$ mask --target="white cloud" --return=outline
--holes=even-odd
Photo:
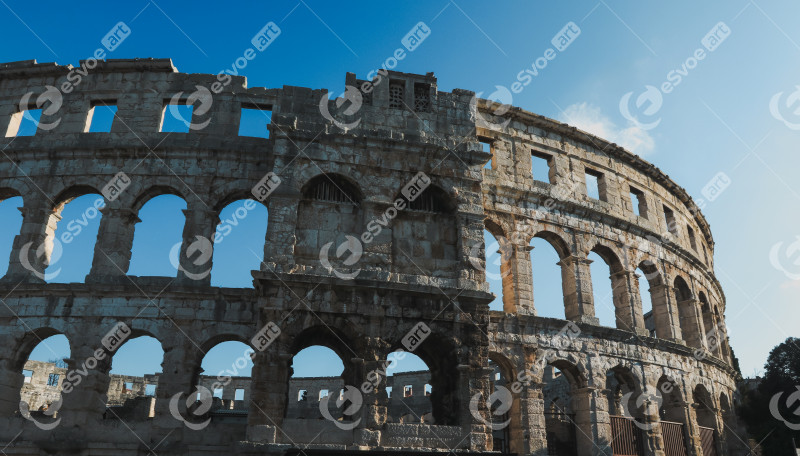
[[[563,122],[617,144],[632,152],[644,156],[652,153],[655,147],[654,140],[647,131],[631,124],[624,128],[619,128],[607,117],[603,114],[600,108],[582,101],[568,106],[558,119]]]

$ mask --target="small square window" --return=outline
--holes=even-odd
[[[428,384],[425,384],[424,387],[424,395],[426,396],[430,396],[432,392],[432,385]]]
[[[493,169],[495,165],[494,150],[492,142],[490,139],[486,138],[479,137],[478,140],[482,148],[482,151],[491,155],[490,159],[486,163],[484,166],[484,169]]]
[[[413,393],[412,390],[412,385],[406,385],[405,384],[403,394],[404,392],[404,397],[411,397]]]
[[[600,199],[599,187],[598,178],[595,174],[590,174],[588,171],[585,175],[586,182],[587,194],[590,198],[596,199]]]
[[[223,395],[223,388],[215,388],[213,391],[213,397],[215,398],[219,398],[221,399]]]
[[[234,400],[237,401],[242,401],[244,400],[245,390],[241,388],[236,388],[235,391]]]
[[[318,400],[322,401],[321,400],[329,395],[329,390],[325,389],[321,389],[319,393]]]
[[[392,392],[392,388],[393,387],[390,386],[386,387],[387,397],[390,398],[391,398]]]
[[[149,397],[154,397],[155,395],[156,389],[156,385],[154,384],[146,384],[145,387],[145,395]]]
[[[48,378],[47,385],[48,386],[55,387],[59,385],[59,374],[50,373]]]
[[[307,399],[307,390],[299,390],[298,392],[297,401],[299,402],[308,400]]]
[[[663,206],[665,221],[668,231],[675,236],[678,236],[678,231],[677,222],[675,218],[674,212],[666,206]]]
[[[704,255],[705,263],[708,264],[708,254],[707,249],[705,245],[703,245],[703,251]]]
[[[390,80],[389,89],[389,108],[403,108],[405,105],[405,81],[399,80]]]
[[[269,131],[268,126],[271,122],[272,111],[270,107],[266,106],[243,104],[241,111],[239,130],[239,136],[257,137],[264,138],[269,138]]]
[[[160,129],[161,132],[188,133],[191,129],[193,110],[193,106],[185,104],[174,104],[169,102],[169,99],[164,106],[162,114],[162,121]]]
[[[687,226],[687,231],[691,247],[693,250],[697,251],[697,247],[694,230],[690,227]]]
[[[133,389],[133,383],[131,382],[125,382],[123,385],[123,391],[127,392],[131,392]]]
[[[417,112],[430,112],[430,97],[431,85],[424,83],[414,83],[414,110]]]
[[[552,183],[550,176],[551,168],[553,157],[549,155],[537,152],[532,152],[531,157],[531,173],[534,180],[537,181],[547,183]]]
[[[37,132],[42,113],[42,109],[28,109],[12,114],[8,129],[5,136],[9,137],[34,136]]]
[[[117,107],[114,101],[105,102],[104,100],[100,102],[96,102],[90,109],[88,116],[86,130],[84,131],[93,133],[98,132],[110,132],[115,117],[117,112]]]
[[[498,372],[496,372],[495,375],[495,381],[499,381],[501,378],[501,374]]]
[[[29,370],[23,370],[24,382],[25,383],[30,383],[32,379],[33,371]]]

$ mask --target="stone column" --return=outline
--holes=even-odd
[[[508,264],[500,268],[503,275],[503,291],[504,309],[506,312],[513,311],[520,315],[536,315],[533,288],[533,283],[531,259],[531,252],[534,247],[527,244],[516,243],[509,246],[512,250],[512,255],[508,260]],[[514,308],[507,309],[512,303]],[[508,271],[506,274],[506,267]]]
[[[198,201],[190,205],[184,212],[186,220],[183,231],[183,242],[180,249],[179,262],[178,281],[184,284],[201,286],[210,285],[213,251],[213,238],[219,221],[218,212],[204,205]]]
[[[107,205],[100,210],[102,214],[97,241],[95,247],[92,268],[86,279],[87,282],[98,282],[115,281],[125,277],[129,268],[134,237],[135,224],[141,221],[134,211],[126,208],[114,207]]]
[[[44,283],[44,272],[49,262],[52,249],[52,238],[50,245],[46,242],[48,235],[54,235],[56,224],[60,217],[54,214],[51,204],[44,196],[37,195],[29,196],[25,201],[24,207],[20,209],[23,219],[20,232],[14,239],[8,268],[4,281],[39,283]]]
[[[683,315],[679,316],[681,317],[680,326],[683,332],[683,337],[687,345],[691,347],[705,349],[707,346],[705,340],[701,316],[699,310],[699,302],[695,299],[688,299],[677,303],[678,308],[684,309]]]
[[[489,378],[491,372],[486,368],[479,368],[464,364],[458,364],[458,375],[457,394],[461,399],[459,403],[459,414],[462,425],[463,433],[470,436],[464,441],[468,443],[471,452],[480,452],[489,451],[491,447],[491,428],[474,417],[470,408],[470,399],[476,394],[481,393],[485,405],[490,393]],[[486,412],[485,407],[478,409],[481,413]],[[489,415],[484,415],[488,419]]]
[[[184,427],[183,419],[191,419],[191,415],[187,413],[187,402],[192,403],[190,397],[196,394],[195,375],[199,375],[203,354],[190,342],[184,338],[183,340],[176,340],[162,344],[165,350],[162,363],[162,372],[158,379],[158,385],[156,389],[155,417],[153,425],[154,433],[162,438],[170,432]],[[170,406],[173,397],[177,397],[176,402],[177,410],[172,410]],[[174,417],[173,413],[179,415]]]
[[[268,230],[264,253],[264,263],[273,267],[290,269],[295,263],[294,255],[296,243],[296,230],[298,214],[299,195],[285,195],[276,193],[271,196],[268,205]],[[270,270],[263,263],[261,270]]]
[[[262,352],[255,352],[250,392],[247,431],[247,438],[251,441],[267,443],[275,443],[279,436],[278,428],[282,425],[286,411],[288,397],[289,381],[291,375],[289,364],[292,356],[287,347],[277,342],[273,342]]]
[[[660,414],[659,412],[660,402],[656,400],[658,392],[650,395],[644,403],[642,423],[644,424],[641,434],[643,447],[645,456],[665,456],[665,446],[660,427]],[[655,390],[655,388],[648,386],[649,389]]]
[[[360,367],[360,380],[351,385],[359,390],[362,395],[363,403],[361,411],[361,422],[355,432],[355,445],[375,447],[380,445],[381,437],[381,431],[388,418],[388,397],[386,393],[386,367],[390,364],[379,352],[376,347],[370,347],[365,355],[367,359],[353,358],[352,362],[355,367]]]
[[[109,372],[111,368],[111,354],[103,348],[101,335],[87,328],[83,332],[79,329],[67,334],[71,342],[71,357],[65,360],[68,365],[68,371],[75,371],[82,370],[85,366],[88,372],[85,376],[81,376],[80,382],[73,381],[71,391],[62,391],[63,402],[59,413],[63,418],[63,424],[67,427],[79,427],[84,428],[90,423],[101,419],[106,409],[107,396],[110,380]],[[98,353],[105,353],[104,359],[99,359]]]
[[[644,322],[641,300],[639,293],[638,282],[638,276],[635,271],[621,270],[610,275],[612,286],[613,300],[616,310],[615,314],[618,328],[627,330],[642,335],[648,335]]]
[[[511,452],[528,455],[537,456],[542,456],[547,455],[547,441],[545,417],[545,408],[543,390],[544,384],[540,382],[536,382],[532,381],[529,385],[524,386],[519,396],[520,404],[520,408],[522,415],[523,442],[524,444],[522,448],[516,448],[514,440],[511,443]]]
[[[572,408],[575,415],[575,419],[577,443],[577,456],[612,456],[611,443],[613,436],[608,408],[608,400],[601,390],[591,387],[586,387],[571,391]]]
[[[13,369],[11,359],[0,356],[0,418],[13,416],[20,409],[20,392],[24,382],[24,377],[21,372],[17,372]],[[14,346],[9,343],[8,347]]]
[[[682,343],[680,323],[678,317],[677,308],[673,305],[669,290],[670,286],[663,284],[651,286],[651,291],[653,306],[654,319],[657,337]]]
[[[562,269],[562,283],[566,312],[566,318],[573,321],[599,325],[599,319],[595,317],[592,286],[590,271],[590,265],[592,261],[586,258],[573,255],[560,260],[558,264]]]
[[[703,456],[702,447],[697,420],[696,407],[698,405],[686,402],[683,405],[685,428],[687,439],[687,448],[689,456]],[[691,391],[689,391],[689,395],[691,396]]]

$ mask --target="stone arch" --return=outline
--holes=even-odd
[[[173,195],[178,197],[185,201],[187,201],[186,195],[171,185],[155,185],[149,186],[140,190],[133,200],[131,207],[132,212],[137,215],[144,205],[154,198],[163,195]]]
[[[359,205],[363,199],[363,194],[358,183],[343,174],[335,173],[320,173],[310,178],[301,186],[300,191],[304,199],[346,203],[350,203],[355,205]]]
[[[652,307],[652,311],[650,315],[644,315],[645,326],[651,333],[655,333],[656,337],[664,339],[669,339],[676,338],[673,325],[669,302],[668,288],[661,272],[654,261],[649,259],[644,259],[639,264],[638,269],[644,273],[644,278],[648,281]]]
[[[605,390],[608,400],[610,414],[618,416],[624,416],[642,421],[645,410],[636,403],[643,391],[642,384],[630,368],[621,364],[619,364],[607,370],[606,375]]]
[[[704,332],[703,336],[706,342],[709,351],[715,356],[722,359],[719,332],[719,323],[716,319],[714,313],[708,300],[705,292],[701,290],[698,293],[698,303],[702,317],[703,326]]]
[[[502,353],[490,351],[488,357],[491,362],[495,364],[500,375],[500,379],[490,378],[491,387],[490,394],[498,387],[502,387],[507,389],[511,392],[513,399],[512,404],[506,415],[501,420],[510,419],[509,425],[497,431],[493,431],[493,439],[496,444],[501,444],[499,448],[494,446],[493,451],[499,451],[523,454],[524,450],[525,437],[522,425],[522,412],[520,404],[521,395],[519,391],[514,387],[514,383],[518,381],[518,374],[513,362]]]
[[[529,248],[533,249],[530,254],[532,268],[535,261],[533,257],[538,254],[532,245],[534,239],[542,239],[554,250],[559,261],[555,264],[560,267],[562,304],[564,309],[563,317],[559,314],[558,318],[566,318],[575,317],[570,312],[574,313],[578,311],[573,309],[577,291],[576,275],[572,262],[568,260],[572,257],[570,247],[562,235],[554,231],[548,230],[541,230],[533,233],[529,242]],[[532,273],[530,286],[531,292],[531,299],[534,309],[536,308],[536,302],[534,294],[535,281],[537,280]]]
[[[486,276],[487,281],[493,278],[488,274],[489,264],[490,261],[499,261],[500,271],[499,278],[495,278],[501,280],[501,300],[503,304],[503,311],[506,313],[515,313],[517,312],[515,283],[518,281],[516,276],[519,272],[515,270],[518,252],[509,239],[504,229],[497,223],[488,218],[484,222],[485,230],[493,236],[497,245],[489,245],[484,241],[484,248],[485,256],[484,260]]]
[[[632,288],[629,282],[630,274],[626,271],[618,253],[612,248],[598,242],[590,251],[597,254],[606,264],[609,268],[613,303],[614,307],[615,321],[616,328],[632,332],[642,324],[639,316],[642,312],[640,302],[632,299]],[[639,308],[635,308],[637,304]]]
[[[546,439],[548,452],[554,452],[558,454],[580,454],[580,448],[593,443],[587,442],[585,425],[591,426],[591,408],[587,402],[589,390],[586,377],[582,374],[577,365],[566,359],[559,358],[550,360],[546,364],[542,378],[542,389],[544,405],[544,419]],[[590,430],[588,435],[594,435]]]
[[[687,345],[694,348],[701,348],[705,346],[703,339],[702,323],[700,322],[699,315],[698,303],[687,281],[679,275],[676,275],[673,283],[673,287],[676,305],[678,312],[679,323],[682,337]]]

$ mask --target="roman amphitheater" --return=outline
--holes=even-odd
[[[22,196],[22,227],[13,244],[8,271],[0,285],[0,442],[3,454],[148,455],[301,454],[515,453],[521,455],[745,455],[747,441],[734,413],[736,374],[724,324],[725,297],[713,271],[714,243],[708,223],[688,193],[655,166],[605,140],[531,112],[478,98],[469,90],[438,91],[435,76],[390,72],[369,83],[347,73],[345,98],[328,98],[327,91],[301,87],[249,88],[243,76],[223,81],[213,74],[180,74],[168,58],[101,61],[68,91],[60,89],[73,67],[29,61],[0,64],[1,190],[3,199]],[[262,261],[250,288],[212,287],[209,276],[212,242],[222,207],[250,198],[269,209]],[[162,193],[181,196],[187,204],[177,277],[128,276],[134,232],[142,205]],[[64,204],[87,193],[106,196],[91,269],[83,283],[48,283],[43,277]],[[544,239],[559,256],[565,319],[537,317],[531,264],[533,238]],[[228,378],[212,405],[195,395],[214,378],[200,369],[205,352],[224,341],[252,344],[252,378]],[[110,374],[111,360],[120,343],[145,334],[158,340],[164,351],[162,370],[146,377],[124,378]],[[339,378],[292,378],[292,359],[299,351],[320,344],[340,356],[345,370]],[[600,326],[595,310],[588,255],[593,252],[609,265],[616,327]],[[70,353],[64,368],[27,360],[37,343],[57,333],[68,338]],[[242,109],[270,110],[269,138],[238,136]],[[430,371],[386,376],[386,361],[400,350],[414,351]],[[165,110],[170,103],[193,106],[188,133],[162,133]],[[485,254],[500,261],[503,311],[491,311]],[[88,133],[95,107],[113,105],[118,108],[109,132]],[[43,110],[34,136],[16,135],[24,111]],[[638,281],[647,281],[652,310],[644,311]],[[500,254],[483,247],[484,229],[497,238]],[[534,161],[546,164],[548,175],[531,175]],[[587,181],[597,184],[597,195],[588,194]]]

